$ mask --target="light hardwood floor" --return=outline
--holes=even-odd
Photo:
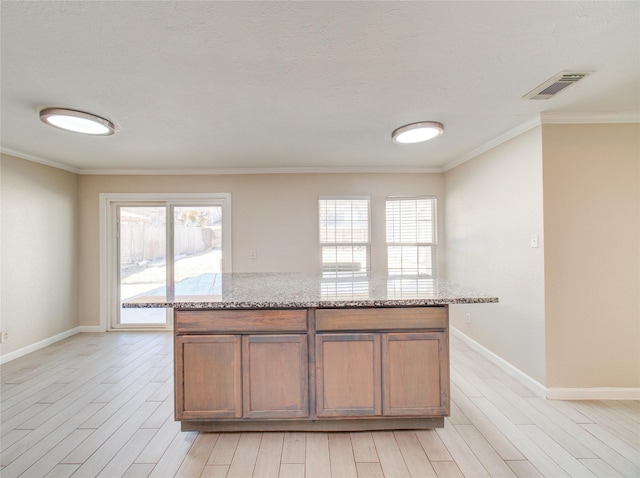
[[[443,429],[420,431],[337,433],[182,433],[173,418],[172,339],[170,333],[110,333],[102,334],[80,334],[2,366],[1,450],[0,469],[1,478],[22,477],[237,477],[325,478],[468,477],[640,477],[640,402],[604,401],[569,402],[544,400],[452,337],[451,346],[452,413]]]

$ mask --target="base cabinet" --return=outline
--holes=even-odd
[[[448,414],[448,369],[445,365],[448,357],[447,337],[444,332],[428,333],[350,334],[320,334],[316,336],[317,373],[316,400],[317,416],[322,417],[387,416],[435,416]]]
[[[216,335],[190,336],[177,337],[175,343],[175,365],[176,371],[175,402],[176,406],[175,411],[176,420],[210,418],[229,418],[242,417],[241,373],[241,342],[239,336]]]
[[[230,335],[179,336],[175,341],[176,353],[176,381],[175,414],[176,420],[186,420],[216,418],[280,418],[305,417],[309,416],[307,335],[258,335],[252,336]]]
[[[247,418],[294,418],[307,417],[309,413],[308,386],[308,370],[307,335],[291,335],[269,336],[269,335],[242,336],[243,362],[243,416]]]
[[[383,416],[426,416],[448,415],[449,411],[449,370],[447,365],[448,355],[448,340],[445,332],[436,332],[432,333],[403,333],[382,335],[382,351],[383,363],[382,368]]]
[[[182,431],[244,431],[305,430],[328,431],[442,428],[449,409],[448,307],[408,307],[404,308],[381,308],[270,310],[176,310],[174,316],[175,352],[175,419],[181,421]]]
[[[316,412],[318,417],[349,417],[380,416],[382,412],[380,345],[380,338],[378,334],[318,334],[316,339]]]

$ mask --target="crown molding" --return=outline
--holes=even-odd
[[[518,136],[536,127],[541,125],[541,120],[538,114],[537,116],[511,129],[485,144],[472,150],[465,154],[445,164],[442,169],[445,172],[458,166]]]
[[[58,169],[63,170],[77,174],[81,174],[81,170],[65,164],[35,156],[18,151],[13,150],[9,148],[0,147],[0,153],[16,157],[22,159],[52,167]]]
[[[445,172],[458,166],[492,149],[505,142],[518,136],[535,127],[545,124],[605,124],[640,123],[640,113],[577,113],[555,112],[546,112],[540,114],[516,127],[504,133],[493,140],[447,163],[442,167],[442,171]]]
[[[347,174],[351,173],[362,174],[408,174],[441,173],[444,171],[440,168],[413,168],[391,167],[354,167],[334,168],[312,167],[293,167],[289,168],[229,168],[207,169],[183,169],[179,170],[169,169],[155,169],[151,170],[141,169],[124,170],[114,169],[80,169],[78,174],[85,175],[246,175],[269,174]]]
[[[223,168],[191,169],[99,169],[77,168],[58,162],[31,155],[0,146],[1,153],[82,175],[246,175],[269,174],[421,174],[444,173],[542,124],[601,124],[640,123],[640,113],[588,113],[544,112],[503,133],[494,139],[446,163],[441,167],[420,168],[416,167],[340,167],[336,168],[326,167],[255,168]]]
[[[5,154],[81,175],[206,175],[245,175],[268,174],[389,174],[426,174],[443,173],[442,168],[438,167],[425,168],[415,167],[323,167],[260,168],[217,168],[195,169],[99,169],[77,168],[61,163],[0,146],[0,153]]]
[[[553,112],[540,113],[541,124],[597,124],[620,123],[640,123],[640,113],[575,113]]]

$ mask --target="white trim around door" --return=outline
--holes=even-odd
[[[232,265],[231,238],[231,193],[99,193],[100,216],[99,225],[100,242],[99,246],[100,260],[100,331],[114,330],[112,323],[119,296],[118,291],[118,271],[116,266],[118,254],[118,250],[115,238],[117,223],[115,215],[116,204],[139,205],[158,204],[168,207],[196,204],[217,205],[222,206],[222,254],[221,259],[225,272],[231,272]],[[141,331],[149,328],[140,327]],[[125,330],[136,330],[130,327]],[[171,324],[167,322],[167,329]]]

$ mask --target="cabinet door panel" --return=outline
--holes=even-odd
[[[186,336],[176,338],[175,363],[176,371],[176,419],[191,419],[221,417],[240,417],[242,412],[240,336]]]
[[[380,339],[379,334],[318,334],[316,338],[316,383],[316,412],[319,417],[356,416],[381,416]]]
[[[448,415],[449,409],[448,384],[448,369],[447,365],[448,347],[446,333],[430,333],[384,334],[382,343],[383,365],[383,414],[389,416],[412,415]]]
[[[243,336],[243,388],[244,418],[276,418],[307,417],[309,408],[308,393],[308,372],[307,335],[267,335],[263,336]]]

